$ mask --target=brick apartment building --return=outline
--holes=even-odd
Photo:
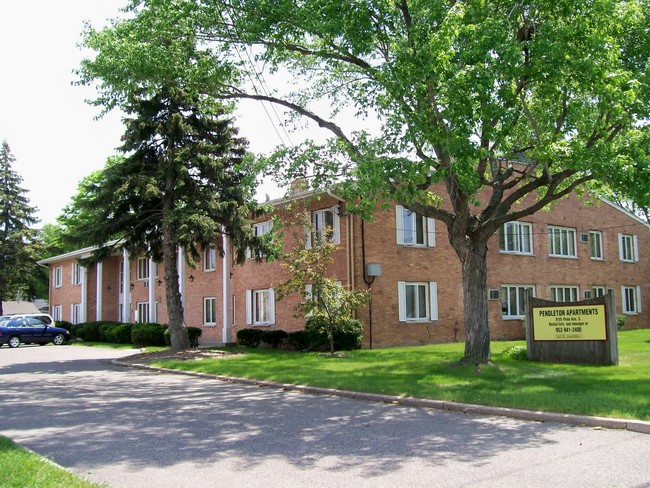
[[[556,301],[576,301],[614,291],[618,315],[626,315],[629,328],[650,327],[650,254],[650,225],[608,201],[586,202],[574,194],[521,221],[508,223],[491,239],[488,254],[489,323],[492,339],[524,339],[522,294],[531,288],[535,296]],[[357,313],[364,324],[364,346],[380,347],[464,340],[461,265],[447,238],[444,224],[417,215],[395,204],[386,211],[378,210],[371,222],[347,212],[345,202],[332,193],[307,191],[273,202],[277,216],[286,223],[299,214],[308,215],[318,234],[329,225],[335,230],[331,237],[339,246],[330,273],[348,287],[371,290],[372,302]],[[232,342],[239,328],[260,327],[290,331],[302,329],[305,319],[295,318],[293,308],[301,297],[291,296],[276,302],[274,288],[289,277],[279,261],[259,263],[252,258],[242,265],[232,265],[228,243],[224,259],[212,248],[204,250],[198,267],[191,268],[179,258],[179,287],[183,300],[186,325],[203,328],[202,343]],[[40,261],[50,267],[50,307],[53,318],[77,323],[98,320],[165,323],[167,319],[162,269],[147,258],[119,251],[99,263],[84,269],[77,260],[90,255],[89,248]],[[288,227],[283,231],[286,247],[306,238],[304,230]],[[257,235],[270,231],[270,217],[253,224]]]

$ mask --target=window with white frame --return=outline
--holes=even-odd
[[[592,289],[592,297],[595,298],[601,297],[606,295],[606,288],[603,286],[593,286]]]
[[[81,304],[72,304],[71,307],[71,323],[74,324],[78,324],[82,322],[83,321],[82,314],[82,309]]]
[[[263,222],[255,223],[252,228],[254,237],[260,237],[271,232],[272,221],[265,221]],[[251,259],[255,256],[251,249],[249,248],[246,253],[246,258]],[[264,254],[260,253],[258,257],[263,258]]]
[[[313,211],[311,215],[311,220],[314,235],[308,235],[307,243],[307,247],[311,246],[312,244],[321,242],[325,239],[334,244],[340,244],[340,219],[338,213],[338,207],[333,207],[331,208]]]
[[[551,286],[551,300],[559,302],[574,302],[578,301],[579,293],[579,287],[575,286]]]
[[[52,286],[55,288],[60,288],[62,285],[62,270],[63,270],[62,266],[59,266],[52,269]]]
[[[622,298],[622,305],[623,313],[628,315],[641,313],[641,286],[621,286]]]
[[[628,262],[639,262],[638,239],[636,235],[620,234],[618,235],[619,245],[619,257],[621,261]]]
[[[397,243],[404,246],[427,247],[435,247],[435,220],[432,218],[426,218],[399,205],[396,205],[396,223]]]
[[[603,241],[602,232],[598,231],[590,231],[589,234],[590,245],[591,257],[592,260],[604,260],[603,247]]]
[[[576,230],[571,228],[549,226],[548,230],[549,232],[549,243],[550,255],[556,257],[566,257],[573,258],[577,257],[576,246]]]
[[[246,321],[247,325],[271,325],[275,323],[275,298],[273,289],[261,289],[257,290],[246,290]]]
[[[203,316],[205,325],[216,325],[216,297],[204,297],[203,302],[203,308],[204,312]]]
[[[136,321],[138,323],[143,323],[154,322],[155,320],[149,316],[150,306],[149,302],[137,302],[136,306],[136,310],[137,314]]]
[[[525,317],[525,297],[527,291],[531,291],[533,296],[535,296],[535,287],[532,285],[502,285],[501,289],[502,311],[502,317],[509,319],[521,319]]]
[[[52,317],[55,322],[61,321],[63,320],[62,315],[62,305],[53,305],[51,309]]]
[[[417,322],[434,321],[438,320],[437,282],[408,282],[400,281],[398,284],[398,307],[399,321],[406,322]]]
[[[502,253],[525,254],[529,255],[533,254],[532,231],[532,224],[523,222],[507,222],[502,226],[500,234],[500,250]]]
[[[203,270],[207,272],[208,271],[215,271],[216,267],[216,250],[215,246],[210,246],[205,248],[203,254]]]
[[[149,271],[149,259],[145,257],[141,257],[137,259],[136,274],[136,279],[141,281],[149,279],[150,274]]]
[[[82,278],[82,269],[81,265],[77,262],[73,262],[72,267],[71,273],[72,281],[71,279],[72,285],[77,285],[81,284]]]

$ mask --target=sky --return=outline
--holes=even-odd
[[[107,25],[107,19],[117,17],[126,0],[5,0],[0,3],[0,58],[2,65],[0,73],[0,141],[6,140],[16,161],[12,167],[23,179],[23,186],[32,205],[38,208],[39,226],[54,223],[77,190],[80,180],[95,170],[102,168],[109,156],[116,154],[123,128],[119,113],[111,113],[98,120],[100,109],[87,104],[85,100],[94,98],[94,91],[88,87],[73,86],[74,72],[86,54],[78,47],[84,20],[96,27]],[[243,106],[236,122],[242,135],[250,141],[249,149],[256,153],[266,153],[281,142],[263,108],[252,103]],[[268,182],[260,188],[258,195],[270,194],[271,198],[279,197],[283,192]]]

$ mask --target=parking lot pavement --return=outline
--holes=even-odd
[[[647,434],[462,414],[328,396],[317,396],[204,379],[134,370],[113,366],[109,360],[132,352],[69,346],[32,346],[0,350],[0,377],[1,433],[92,480],[114,487],[235,487],[314,486],[361,487],[369,486],[504,487],[548,486],[559,487],[650,487],[650,438]]]

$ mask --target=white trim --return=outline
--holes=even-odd
[[[96,312],[95,321],[102,321],[103,288],[103,261],[96,262]]]
[[[438,305],[437,282],[429,282],[429,290],[430,298],[429,296],[430,306],[430,321],[438,321]]]
[[[252,325],[253,322],[252,315],[253,299],[252,290],[246,290],[246,325]]]
[[[435,219],[430,217],[428,218],[427,219],[427,237],[428,237],[427,241],[428,247],[435,247],[436,245],[435,232]]]

